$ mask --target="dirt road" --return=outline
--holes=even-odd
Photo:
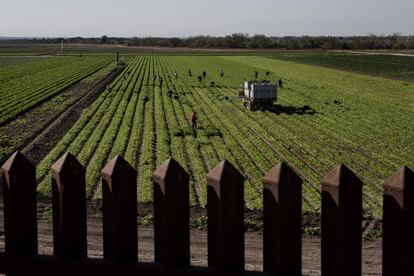
[[[304,237],[302,249],[303,251],[303,275],[320,275],[320,238],[316,237]],[[246,269],[256,271],[262,271],[262,235],[258,232],[248,232],[245,236],[245,243]],[[380,275],[381,269],[381,239],[373,241],[366,241],[363,245],[363,275]],[[191,230],[191,265],[202,266],[207,266],[207,231]],[[102,257],[102,227],[100,219],[95,217],[88,217],[88,255],[91,257]],[[154,251],[153,230],[153,226],[143,226],[138,228],[139,245],[138,243],[139,255],[139,260],[145,262],[154,262]],[[38,225],[39,253],[50,255],[53,251],[52,222],[50,219],[40,219]],[[0,221],[0,251],[4,251],[3,220],[2,212],[1,210]],[[2,209],[2,203],[0,208]]]

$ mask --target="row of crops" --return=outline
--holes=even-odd
[[[51,58],[0,68],[0,126],[5,124],[34,107],[43,102],[58,94],[73,84],[89,76],[107,66],[114,60],[109,57],[94,57],[67,57]]]
[[[163,161],[172,156],[184,167],[191,177],[191,204],[203,206],[206,202],[206,173],[222,159],[227,159],[245,175],[245,202],[250,209],[261,209],[261,176],[275,164],[285,160],[304,180],[303,211],[317,212],[319,208],[321,178],[339,163],[345,163],[364,181],[365,209],[367,214],[380,215],[381,186],[385,178],[402,165],[414,166],[413,154],[414,148],[413,134],[414,91],[412,86],[400,82],[313,67],[259,57],[205,57],[137,56],[124,71],[127,77],[119,76],[112,84],[112,89],[103,93],[67,134],[39,165],[37,174],[40,192],[46,195],[50,192],[51,182],[49,171],[50,165],[66,151],[72,152],[87,169],[88,197],[101,198],[101,190],[99,180],[100,170],[108,160],[118,154],[122,155],[138,170],[139,200],[143,202],[152,202],[151,174]],[[279,93],[278,106],[275,110],[251,112],[246,110],[236,96],[236,92],[243,80],[249,79],[256,69],[261,75],[270,70],[272,80],[283,79],[286,87]],[[194,109],[199,114],[199,124],[196,137],[194,137],[187,118]],[[205,69],[208,77],[202,83],[195,77]],[[159,88],[156,76],[164,78],[163,86]],[[223,78],[218,75],[221,68],[226,72]],[[167,90],[174,90],[173,97],[168,97]],[[313,112],[303,112],[305,104]],[[193,77],[187,74],[188,69],[193,70]],[[210,87],[212,80],[217,86]]]
[[[44,60],[50,58],[48,57],[27,57],[23,56],[15,57],[1,56],[0,54],[0,68],[2,68],[10,66],[14,66],[20,64],[28,63],[30,62]]]

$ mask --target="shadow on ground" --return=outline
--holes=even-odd
[[[268,111],[279,115],[280,114],[284,114],[291,115],[295,114],[302,115],[308,115],[323,114],[314,110],[314,109],[307,105],[301,107],[291,106],[275,105],[273,106],[265,109],[263,110]]]

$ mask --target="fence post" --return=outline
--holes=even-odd
[[[414,172],[407,167],[403,167],[392,176],[384,183],[383,226],[383,276],[414,275],[414,268],[412,267],[414,258],[414,239],[413,235],[414,227]]]
[[[225,159],[209,172],[207,176],[208,184],[207,198],[208,218],[208,266],[223,271],[244,271],[244,177]]]
[[[286,164],[282,162],[278,165],[272,168],[263,178],[263,183],[264,187],[263,194],[263,261],[264,271],[276,275],[301,275],[302,259],[302,225],[301,221],[302,215],[302,179]]]
[[[138,253],[137,244],[138,246],[137,225],[137,172],[120,156],[115,156],[104,168],[101,172],[102,178],[103,206],[103,226],[104,258],[112,261],[123,262],[136,261]]]
[[[321,233],[321,245],[322,249],[321,268],[323,276],[352,275],[361,275],[362,261],[362,183],[354,173],[344,165],[340,165],[329,173],[322,181],[322,211],[321,216],[322,220]]]
[[[181,166],[172,158],[166,161],[153,173],[154,205],[154,234],[155,256],[155,262],[169,267],[178,266],[186,266],[190,264],[190,241],[189,218],[190,214],[189,205],[189,176]]]
[[[54,255],[64,258],[87,258],[86,211],[86,197],[85,174],[85,169],[72,154],[66,153],[52,165],[51,170],[52,178],[53,210],[53,235]]]
[[[5,248],[6,252],[15,255],[35,255],[38,253],[37,234],[37,217],[36,194],[36,174],[34,165],[19,151],[16,151],[3,165],[0,170],[2,180],[4,204],[4,220]]]

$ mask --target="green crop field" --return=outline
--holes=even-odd
[[[414,168],[414,84],[400,81],[262,57],[248,56],[153,56],[136,56],[123,72],[128,76],[120,75],[111,85],[111,90],[103,92],[39,165],[37,171],[40,194],[49,195],[51,187],[50,167],[64,152],[69,151],[87,168],[87,190],[89,198],[101,198],[100,171],[108,160],[119,154],[125,157],[138,172],[138,198],[140,202],[152,202],[151,174],[163,161],[172,156],[184,167],[191,177],[191,204],[203,206],[206,202],[206,173],[222,159],[227,159],[245,175],[245,202],[250,209],[262,208],[261,178],[272,166],[281,161],[286,161],[304,180],[303,210],[307,212],[319,212],[320,182],[323,176],[340,163],[345,163],[364,181],[364,207],[368,215],[381,216],[382,186],[385,179],[403,165]],[[235,94],[244,80],[250,79],[256,69],[263,78],[266,71],[271,72],[270,80],[283,79],[284,87],[279,93],[277,105],[273,110],[251,112],[247,110]],[[193,137],[188,117],[194,109],[200,117],[197,138]],[[203,70],[207,70],[207,79],[201,83],[196,78]],[[154,75],[161,76],[165,81],[160,89]],[[225,75],[222,79],[219,75],[220,68],[224,69]],[[172,99],[166,95],[169,89],[174,93]],[[189,67],[194,74],[191,78],[187,73]],[[209,88],[212,81],[217,85],[213,88]]]
[[[5,67],[12,66],[20,64],[28,63],[30,62],[44,60],[50,58],[48,57],[29,57],[21,56],[17,57],[1,56],[0,54],[0,69],[4,68]]]
[[[48,100],[73,84],[91,75],[109,65],[113,60],[108,57],[61,57],[57,58],[51,58],[19,64],[11,66],[0,67],[0,126],[4,125],[37,105]]]
[[[357,54],[335,53],[297,53],[292,52],[288,53],[281,53],[273,55],[270,57],[282,60],[289,61],[311,65],[319,66],[371,75],[380,76],[412,82],[414,82],[414,56],[404,56],[368,54]]]

